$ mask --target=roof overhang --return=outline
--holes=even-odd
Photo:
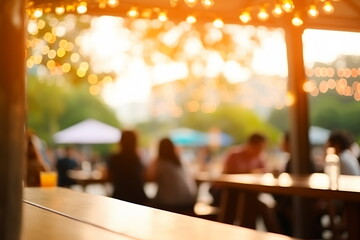
[[[84,0],[87,4],[88,9],[87,14],[94,15],[108,15],[125,17],[130,8],[136,7],[140,13],[143,11],[151,11],[151,18],[156,18],[159,12],[166,12],[170,21],[184,21],[188,15],[195,15],[198,22],[211,22],[216,18],[222,19],[224,23],[239,24],[244,24],[239,20],[239,16],[244,10],[249,10],[254,12],[259,11],[259,8],[263,6],[267,7],[269,12],[276,0],[215,0],[215,5],[207,10],[199,3],[193,8],[188,7],[182,0],[174,7],[172,7],[169,0],[119,0],[118,6],[112,7],[99,8],[99,0]],[[360,0],[332,0],[331,2],[334,7],[334,12],[328,15],[320,11],[319,17],[313,18],[309,17],[306,13],[309,7],[315,1],[311,0],[294,0],[295,9],[290,13],[286,13],[280,17],[271,17],[265,21],[260,21],[254,15],[248,24],[256,26],[277,27],[285,27],[289,25],[294,14],[299,14],[304,22],[303,27],[306,28],[349,31],[360,32]],[[34,7],[41,6],[51,8],[63,5],[80,3],[78,1],[70,0],[33,0]]]

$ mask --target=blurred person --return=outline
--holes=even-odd
[[[222,173],[225,174],[255,173],[265,172],[265,153],[267,139],[263,134],[255,133],[250,135],[245,143],[246,144],[231,147],[225,154],[224,163]],[[213,198],[212,206],[219,206],[220,202],[221,189],[214,185],[210,187],[210,193]]]
[[[146,195],[144,190],[145,176],[145,169],[143,165],[140,157],[137,150],[137,136],[135,132],[136,131],[126,130],[122,132],[121,138],[119,142],[120,152],[112,154],[109,158],[108,167],[108,176],[113,185],[114,189],[112,196],[114,198],[138,204],[146,205],[148,203],[148,199]]]
[[[267,139],[262,133],[255,133],[249,136],[245,144],[233,147],[227,152],[224,163],[223,174],[232,174],[265,173],[265,152],[267,144]],[[275,232],[280,232],[274,212],[267,200],[265,201],[262,199],[268,199],[268,195],[261,195],[260,199],[257,193],[247,193],[242,200],[246,207],[244,209],[243,218],[239,220],[241,226],[255,229],[255,225],[256,219],[259,214],[263,217],[264,222],[268,231]],[[213,197],[213,204],[211,205],[219,206],[222,189],[214,184],[210,189],[210,193]],[[233,221],[235,221],[237,217],[237,213],[234,212]]]
[[[37,137],[34,133],[29,130],[26,135],[26,169],[25,178],[24,180],[25,186],[32,187],[39,187],[40,185],[40,172],[43,171],[49,171],[51,170],[49,165],[45,162],[39,150],[36,146],[35,142]]]
[[[249,137],[244,145],[236,146],[231,148],[226,157],[225,160],[223,172],[225,174],[254,173],[261,173],[265,172],[265,152],[267,141],[266,137],[263,135],[258,133],[254,133]]]
[[[156,159],[151,164],[148,169],[148,180],[157,183],[158,189],[154,199],[154,206],[161,209],[181,213],[192,213],[193,211],[197,193],[195,181],[187,169],[183,165],[172,141],[168,138],[164,138],[160,140]]]
[[[69,175],[69,170],[73,170],[81,168],[80,167],[77,161],[73,158],[72,154],[72,150],[68,145],[65,149],[64,156],[58,158],[56,162],[56,167],[58,174],[58,186],[65,187],[69,187],[77,183],[76,182],[76,181],[70,178]]]
[[[355,175],[360,176],[360,168],[358,160],[356,155],[351,149],[353,143],[353,139],[350,133],[344,130],[335,130],[331,132],[326,144],[326,147],[330,147],[334,148],[336,156],[338,155],[340,162],[340,174],[345,175]]]

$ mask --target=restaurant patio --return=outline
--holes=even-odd
[[[146,18],[177,22],[186,21],[198,24],[211,22],[220,27],[225,23],[245,25],[262,26],[273,28],[282,28],[285,34],[288,68],[288,91],[294,100],[290,108],[290,123],[293,139],[291,147],[293,155],[293,168],[296,174],[308,174],[310,167],[310,152],[308,130],[309,129],[307,92],[303,89],[306,79],[303,57],[303,49],[302,36],[305,29],[318,29],[360,32],[360,2],[356,0],[309,1],[299,0],[286,0],[278,1],[264,0],[248,1],[244,0],[232,1],[215,0],[201,1],[156,0],[152,1],[135,0],[117,1],[89,0],[83,1],[41,0],[28,1],[22,0],[3,0],[0,4],[0,29],[1,33],[0,44],[0,72],[2,79],[0,83],[0,133],[0,153],[2,166],[0,170],[0,235],[2,240],[19,239],[23,188],[22,183],[23,161],[25,153],[24,142],[24,128],[27,116],[25,59],[24,53],[25,45],[25,35],[28,19],[38,17],[49,12],[87,14],[96,16],[107,15],[136,18]],[[303,237],[302,233],[307,227],[306,217],[300,200],[297,212],[298,237]]]

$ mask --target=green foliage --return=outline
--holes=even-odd
[[[206,132],[213,128],[218,128],[224,132],[230,135],[234,138],[234,143],[243,143],[249,135],[255,132],[259,132],[265,134],[269,139],[270,144],[274,144],[277,140],[279,136],[280,132],[265,121],[261,119],[251,110],[242,107],[238,105],[230,104],[224,104],[219,106],[215,112],[206,114],[201,112],[191,113],[186,113],[179,123],[184,126]]]
[[[29,75],[27,91],[28,107],[28,127],[34,131],[35,131],[38,136],[45,140],[48,144],[52,145],[52,135],[58,131],[77,123],[88,118],[94,118],[116,127],[120,126],[114,112],[104,103],[102,101],[99,96],[94,96],[89,93],[86,86],[80,85],[75,86],[67,85],[58,86],[47,82],[40,82],[34,75]]]
[[[360,126],[359,122],[360,116],[360,103],[349,97],[341,96],[333,91],[330,91],[325,94],[318,95],[318,96],[309,98],[309,112],[310,124],[331,130],[338,129],[345,129],[352,133],[356,139],[360,139]],[[268,121],[273,126],[282,131],[285,131],[289,129],[289,110],[286,108],[281,110],[274,110],[271,115]]]
[[[79,86],[74,86],[68,90],[66,97],[64,100],[64,104],[66,107],[66,111],[59,117],[60,129],[68,127],[76,123],[91,117],[98,120],[113,126],[119,127],[118,121],[112,109],[111,109],[102,101],[100,97],[89,94],[88,89],[86,85]]]

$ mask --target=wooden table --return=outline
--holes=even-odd
[[[234,198],[234,194],[243,193],[261,193],[261,192],[311,198],[335,199],[344,201],[348,213],[349,239],[360,240],[360,177],[356,176],[349,176],[341,175],[339,181],[339,188],[336,190],[330,190],[328,178],[325,174],[316,173],[304,176],[297,176],[283,173],[276,179],[271,173],[263,174],[222,174],[216,177],[212,176],[207,173],[199,173],[196,181],[201,182],[205,181],[214,183],[224,189],[221,204],[221,213],[219,217],[220,222],[230,222],[234,216],[234,204],[238,204]]]
[[[43,239],[49,239],[53,240],[62,239],[85,239],[89,240],[96,239],[152,239],[156,240],[169,239],[173,240],[194,239],[224,239],[229,240],[233,239],[262,240],[289,240],[294,239],[289,237],[277,234],[261,232],[236,226],[190,217],[147,207],[126,202],[102,196],[91,195],[62,188],[25,188],[23,197],[24,205],[24,220],[23,235],[22,240]],[[58,233],[60,237],[55,237]]]
[[[109,181],[108,179],[104,177],[102,173],[99,171],[92,171],[90,172],[82,170],[69,170],[68,172],[68,176],[78,184],[82,186],[85,189],[87,185],[92,184],[96,184],[100,183],[101,184],[108,183]]]
[[[21,240],[70,240],[74,239],[79,240],[96,240],[100,239],[115,240],[131,240],[134,238],[123,236],[101,228],[75,220],[70,217],[64,216],[43,208],[26,203],[23,203],[23,212]]]

